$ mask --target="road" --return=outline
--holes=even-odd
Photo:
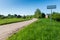
[[[24,27],[28,25],[37,20],[37,19],[34,18],[34,19],[27,21],[15,23],[4,25],[0,26],[0,40],[6,40],[7,36],[8,37],[15,32]]]

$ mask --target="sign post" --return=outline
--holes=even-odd
[[[52,19],[52,15],[51,15],[52,13],[52,9],[56,9],[56,5],[49,5],[48,4],[47,9],[49,9],[51,10],[50,19],[50,23]]]

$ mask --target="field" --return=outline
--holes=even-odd
[[[4,19],[0,19],[0,25],[8,24],[18,22],[29,20],[30,19],[25,18],[27,19],[19,18],[8,18]]]
[[[12,35],[12,36],[7,39],[8,40],[60,40],[60,22],[57,22],[53,20],[52,21],[51,23],[49,19],[39,19],[39,20],[31,24],[20,30],[16,33]]]

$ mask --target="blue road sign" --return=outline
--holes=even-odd
[[[46,9],[56,9],[56,5],[50,5],[46,7],[48,8]]]
[[[52,9],[56,9],[56,5],[50,5],[46,7],[48,8],[46,9],[51,9],[50,19],[50,23],[51,23],[52,17],[51,13],[52,15]]]

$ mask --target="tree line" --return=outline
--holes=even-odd
[[[0,14],[0,19],[11,18],[45,18],[45,14],[43,13],[41,13],[40,9],[36,9],[35,13],[33,14],[35,15],[30,15],[24,16],[26,15],[23,16],[15,14],[14,15],[8,14],[7,16],[1,15]]]
[[[0,19],[12,18],[32,18],[34,16],[30,15],[24,16],[26,15],[23,16],[15,14],[14,15],[8,14],[7,16],[1,15],[0,14]]]
[[[23,16],[15,14],[14,15],[8,14],[8,16],[0,15],[0,19],[11,18],[21,18]]]
[[[15,14],[14,15],[8,14],[8,16],[0,15],[0,19],[11,18],[45,18],[46,14],[45,16],[45,13],[42,13],[40,9],[36,9],[35,13],[33,14],[35,15],[30,15],[24,16],[26,15],[23,16]],[[53,12],[52,14],[48,14],[49,19],[50,17],[50,15],[52,15],[52,19],[57,20],[55,21],[60,21],[60,13],[56,12]]]

